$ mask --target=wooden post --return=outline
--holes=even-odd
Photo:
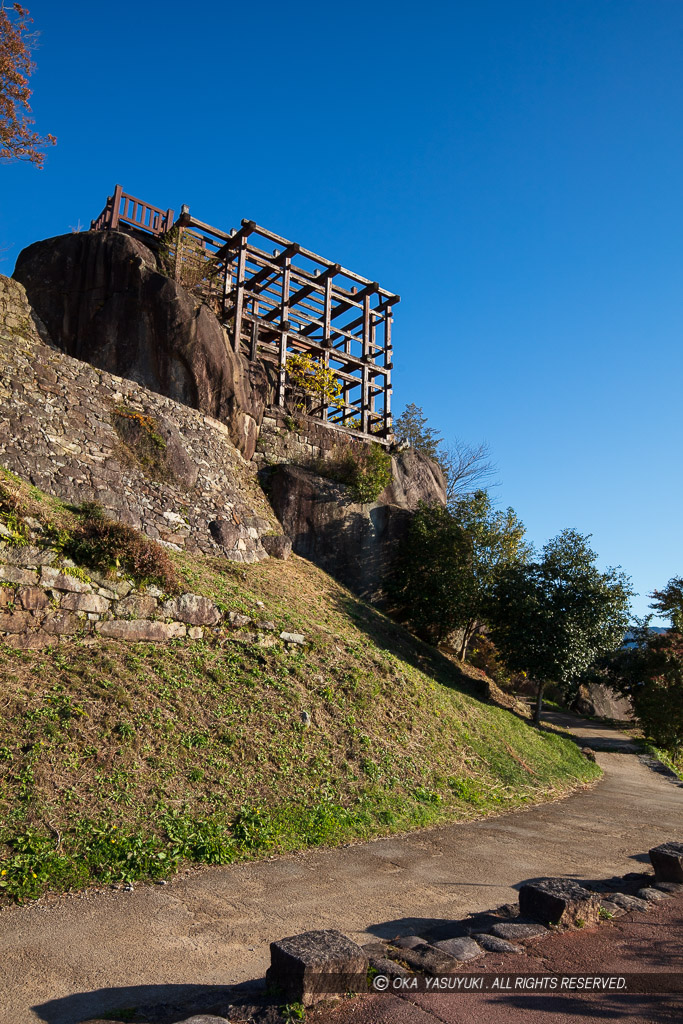
[[[247,238],[243,236],[240,240],[236,274],[234,316],[234,326],[233,347],[235,352],[239,352],[240,347],[242,324],[242,318],[244,302],[244,291],[247,247]]]
[[[112,200],[112,211],[110,225],[109,225],[112,230],[116,230],[118,228],[119,220],[119,216],[122,194],[122,186],[116,184]]]
[[[388,371],[384,376],[384,436],[388,438],[391,428],[391,396],[392,392],[391,385],[392,345],[392,307],[390,306],[386,309],[385,318],[385,334],[384,357],[384,364]]]
[[[363,433],[369,433],[369,413],[370,409],[369,394],[369,371],[370,349],[370,295],[366,293],[363,298],[362,350],[363,365],[362,370],[361,405],[361,429]]]
[[[251,346],[250,353],[250,358],[253,362],[257,357],[258,341],[258,324],[256,318],[252,322]],[[252,310],[254,317],[258,317],[259,307],[259,303],[257,299],[253,299]]]
[[[279,406],[283,407],[285,403],[287,346],[289,325],[288,317],[290,290],[291,259],[289,255],[285,260],[282,278],[281,311],[278,388],[277,401]]]
[[[175,280],[177,283],[181,283],[182,271],[182,256],[183,234],[185,229],[183,227],[179,227],[176,242],[176,248],[174,274]]]
[[[323,317],[323,328],[322,345],[324,350],[322,358],[323,362],[323,366],[325,370],[329,370],[329,350],[331,346],[330,334],[331,330],[332,275],[328,273],[325,278],[324,286]],[[322,411],[322,419],[327,422],[328,416],[328,404],[324,403]]]

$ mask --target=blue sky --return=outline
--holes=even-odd
[[[621,565],[634,579],[637,612],[647,609],[647,592],[683,571],[681,450],[683,145],[680,126],[683,103],[683,4],[672,0],[458,0],[448,3],[315,3],[145,2],[115,6],[26,0],[40,35],[33,101],[38,128],[59,137],[41,172],[26,163],[0,166],[0,272],[10,273],[19,250],[32,241],[90,223],[117,181],[128,191],[163,207],[187,203],[198,218],[228,228],[246,216],[402,294],[395,327],[395,408],[416,401],[444,436],[489,442],[499,469],[498,501],[514,507],[539,545],[567,525],[590,534],[603,564]]]

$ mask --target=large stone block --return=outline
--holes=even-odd
[[[655,873],[656,881],[661,882],[676,882],[683,883],[683,843],[671,841],[650,849],[649,854]]]
[[[61,572],[57,569],[47,566],[43,566],[41,570],[41,582],[46,588],[73,593],[86,593],[92,590],[91,585],[68,574]]]
[[[8,613],[0,613],[0,632],[13,633],[21,633],[38,624],[28,611],[15,611]]]
[[[233,549],[239,541],[241,534],[240,528],[231,520],[221,518],[209,522],[209,529],[212,536],[218,545],[229,551]]]
[[[46,615],[43,625],[43,631],[49,634],[58,635],[72,635],[86,627],[86,623],[79,619],[77,615],[69,611],[60,609]]]
[[[459,967],[459,962],[457,958],[429,943],[422,941],[407,948],[402,946],[401,950],[400,959],[406,963],[415,971],[429,975],[455,973]]]
[[[537,938],[544,934],[547,934],[547,929],[544,925],[537,923],[513,921],[503,922],[492,925],[490,929],[491,934],[507,941],[511,941]]]
[[[466,961],[483,955],[484,951],[477,941],[470,937],[456,937],[449,939],[435,942],[434,946],[438,949],[459,961]]]
[[[627,912],[632,911],[648,911],[650,907],[649,903],[645,900],[638,897],[618,892],[609,894],[609,901]]]
[[[33,585],[38,582],[38,574],[36,570],[23,569],[15,566],[4,564],[0,564],[0,577],[3,581],[16,584]]]
[[[271,943],[271,964],[266,976],[268,983],[279,992],[283,1001],[290,1002],[300,1001],[304,1006],[308,1006],[335,993],[342,994],[347,991],[361,991],[365,989],[369,962],[366,954],[358,945],[337,930],[321,930],[307,932]]]
[[[598,922],[600,902],[598,896],[571,880],[559,878],[551,878],[522,885],[519,894],[520,913],[536,920],[545,925],[559,925],[563,927],[581,926]]]
[[[270,557],[286,560],[290,557],[292,550],[292,542],[289,537],[283,535],[265,536],[261,538],[261,542],[264,549]]]
[[[43,549],[30,545],[20,545],[8,548],[3,551],[3,559],[6,564],[26,568],[33,568],[37,566],[50,565],[56,560],[57,556],[55,550]]]
[[[116,615],[122,617],[130,617],[144,619],[149,619],[157,612],[158,606],[158,601],[154,596],[147,594],[129,594],[117,603],[115,610]]]
[[[109,610],[110,604],[108,600],[96,594],[80,593],[66,593],[61,601],[61,607],[67,610],[101,614],[105,613]]]
[[[215,625],[221,620],[221,612],[211,600],[205,597],[188,593],[187,593],[162,604],[162,614],[166,617],[196,626]]]
[[[31,586],[29,587],[21,587],[17,592],[17,598],[23,609],[28,610],[37,610],[45,608],[49,605],[49,599],[43,588]]]
[[[97,623],[94,628],[103,637],[133,641],[154,641],[161,642],[186,636],[186,625],[179,623],[165,623],[146,620],[111,620]]]

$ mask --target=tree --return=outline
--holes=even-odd
[[[600,572],[595,564],[596,555],[589,545],[589,538],[568,528],[545,545],[540,559],[526,563],[510,563],[499,573],[492,589],[492,601],[488,613],[491,636],[509,669],[525,673],[536,685],[535,723],[540,723],[544,687],[552,681],[566,688],[598,658],[621,645],[628,623],[630,580],[615,568]]]
[[[422,408],[413,403],[409,403],[397,419],[393,429],[398,438],[408,442],[414,448],[435,461],[439,462],[439,447],[442,442],[441,436],[438,431],[427,425],[427,418],[424,414]]]
[[[463,495],[471,493],[476,489],[481,489],[483,484],[495,474],[496,468],[491,459],[491,452],[488,443],[484,441],[476,445],[468,443],[456,437],[454,440],[443,444],[438,453],[438,461],[445,474],[447,502],[452,503],[456,501]]]
[[[16,2],[8,10],[3,3],[0,7],[0,159],[25,159],[42,168],[45,155],[38,150],[42,147],[56,144],[56,138],[51,135],[42,137],[31,129],[34,121],[31,117],[29,79],[36,66],[31,57],[31,47],[34,37],[27,31],[31,20],[27,10]]]
[[[457,500],[448,509],[440,505],[421,506],[411,519],[406,535],[399,547],[396,566],[389,587],[389,595],[395,611],[419,633],[434,642],[440,642],[456,631],[460,632],[458,655],[465,659],[469,642],[485,613],[494,581],[502,567],[528,557],[530,549],[524,541],[525,528],[511,508],[503,512],[495,511],[485,490],[478,490]]]
[[[630,699],[634,712],[647,736],[651,737],[656,745],[668,751],[675,760],[683,750],[683,634],[676,628],[667,633],[656,633],[650,630],[648,617],[632,629],[628,645],[619,650],[604,666],[605,680],[612,688]]]
[[[651,615],[644,618],[631,630],[628,643],[604,664],[605,681],[614,689],[630,699],[634,712],[646,734],[676,759],[683,753],[683,577],[673,577],[662,590],[655,590],[650,596],[653,600],[650,606],[654,611],[669,618],[672,627],[666,632],[655,632],[650,626]]]
[[[660,591],[656,590],[649,596],[654,599],[650,606],[661,615],[670,619],[673,630],[679,633],[683,633],[683,577],[674,577],[669,581],[664,589]]]
[[[449,442],[444,442],[439,432],[429,426],[422,408],[410,402],[396,421],[394,429],[398,438],[407,441],[411,446],[436,462],[443,470],[446,481],[447,502],[452,502],[462,495],[472,492],[479,487],[495,473],[495,467],[491,460],[490,448],[487,442],[482,442],[478,445],[472,445],[457,438]]]

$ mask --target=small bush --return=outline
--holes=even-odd
[[[105,573],[121,569],[141,583],[157,583],[168,593],[176,593],[179,588],[178,576],[168,553],[162,546],[125,524],[108,519],[99,506],[89,503],[80,507],[81,522],[73,531],[64,545],[64,553],[75,561]]]
[[[319,472],[348,486],[355,501],[361,504],[367,504],[373,502],[392,480],[391,455],[380,445],[371,442],[370,444],[356,444],[346,447],[342,452],[316,466]]]

